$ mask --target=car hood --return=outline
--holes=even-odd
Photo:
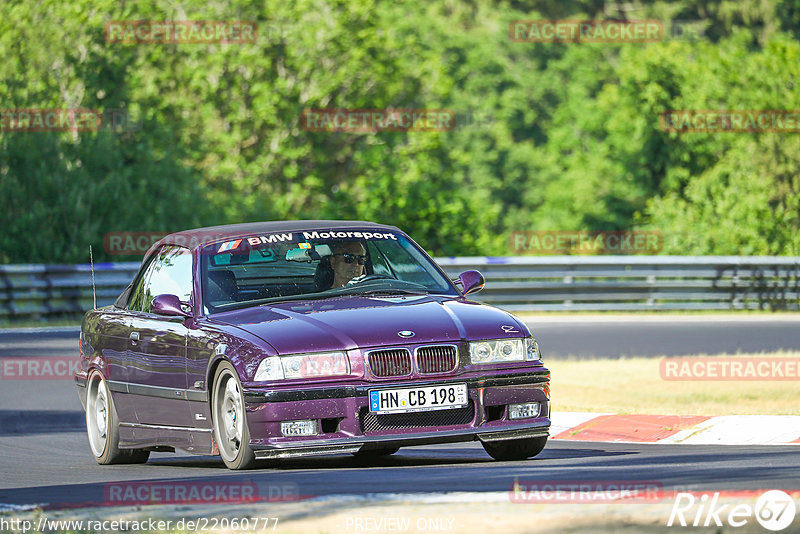
[[[456,298],[433,296],[404,296],[400,297],[348,297],[311,301],[293,301],[215,314],[211,320],[245,330],[267,342],[280,354],[285,354],[396,345],[527,336],[529,332],[525,325],[508,313],[492,307]],[[400,337],[399,331],[409,331],[414,333],[413,337]]]

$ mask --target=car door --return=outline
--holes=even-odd
[[[80,341],[83,352],[95,357],[99,354],[104,364],[102,370],[116,409],[117,415],[121,423],[136,423],[136,414],[127,391],[127,345],[129,341],[130,323],[129,316],[125,308],[114,308],[97,309],[93,314],[88,314],[84,322]]]
[[[108,386],[114,401],[116,411],[121,422],[127,424],[136,423],[137,419],[135,407],[135,397],[129,393],[129,376],[131,337],[134,322],[138,317],[139,312],[131,309],[131,304],[142,295],[154,263],[152,255],[143,264],[131,284],[116,301],[112,310],[108,315],[114,319],[104,321],[103,326],[105,331],[113,332],[113,336],[104,336],[103,340],[108,346],[104,347],[103,354],[107,364],[106,375]],[[105,328],[108,322],[112,322],[113,328]]]
[[[164,316],[152,313],[151,306],[154,297],[161,294],[175,294],[182,301],[192,303],[192,257],[189,250],[179,246],[165,245],[158,249],[142,283],[133,289],[128,306],[130,314],[130,330],[127,355],[127,365],[128,389],[135,407],[137,420],[139,424],[179,427],[191,427],[190,410],[186,399],[187,389],[187,352],[188,318]]]

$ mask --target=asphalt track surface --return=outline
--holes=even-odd
[[[3,449],[3,481],[0,490],[0,504],[38,504],[46,508],[80,507],[86,505],[125,504],[110,488],[136,481],[168,485],[176,482],[205,484],[213,482],[229,485],[254,484],[259,488],[255,494],[264,499],[386,493],[509,492],[515,480],[523,483],[555,481],[577,483],[636,482],[668,491],[727,491],[773,489],[800,489],[800,450],[794,447],[692,446],[680,445],[618,444],[552,441],[536,459],[520,462],[494,462],[477,443],[406,448],[391,457],[375,460],[363,460],[348,456],[266,462],[258,469],[242,472],[229,472],[218,458],[157,453],[143,466],[98,466],[90,456],[87,439],[83,433],[70,433],[6,436],[0,439]]]
[[[783,350],[800,350],[800,315],[756,315],[742,316],[728,315],[660,316],[644,315],[637,317],[631,315],[618,317],[536,317],[525,320],[537,339],[545,357],[616,358],[630,356],[677,356],[698,354],[743,353]],[[0,356],[57,356],[71,353],[77,344],[78,327],[65,327],[51,330],[25,329],[14,331],[0,331]]]
[[[725,491],[769,489],[800,490],[800,446],[739,446],[628,444],[552,441],[536,459],[520,462],[494,462],[477,443],[406,448],[390,458],[368,460],[345,456],[264,462],[255,471],[229,472],[217,457],[153,453],[148,464],[137,466],[99,466],[91,459],[82,412],[72,380],[0,380],[0,509],[7,504],[41,504],[53,508],[100,504],[107,500],[108,484],[136,481],[165,482],[216,481],[235,484],[245,482],[257,485],[259,497],[287,491],[305,497],[347,494],[465,492],[506,492],[516,480],[581,482],[636,481],[656,484],[667,490]],[[800,319],[785,317],[772,320],[759,316],[749,319],[683,318],[610,321],[578,318],[541,320],[531,323],[547,357],[556,358],[571,354],[583,357],[617,357],[634,354],[650,356],[729,352],[753,352],[782,349],[800,350]],[[76,331],[66,330],[44,332],[0,333],[0,358],[19,357],[69,356],[76,351]]]

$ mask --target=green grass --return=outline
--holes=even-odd
[[[663,357],[634,357],[616,360],[608,359],[586,360],[564,359],[549,359],[544,362],[551,371],[551,391],[552,411],[606,412],[624,414],[693,415],[800,415],[798,396],[800,380],[780,381],[775,380],[697,381],[662,380],[659,364]],[[712,358],[726,357],[747,360],[757,357],[800,359],[800,352],[781,351],[748,355],[716,355]]]

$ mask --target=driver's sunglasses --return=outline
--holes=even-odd
[[[345,253],[338,254],[333,254],[333,256],[340,256],[344,258],[344,263],[351,264],[357,261],[358,265],[365,265],[367,260],[367,255],[356,255]]]

